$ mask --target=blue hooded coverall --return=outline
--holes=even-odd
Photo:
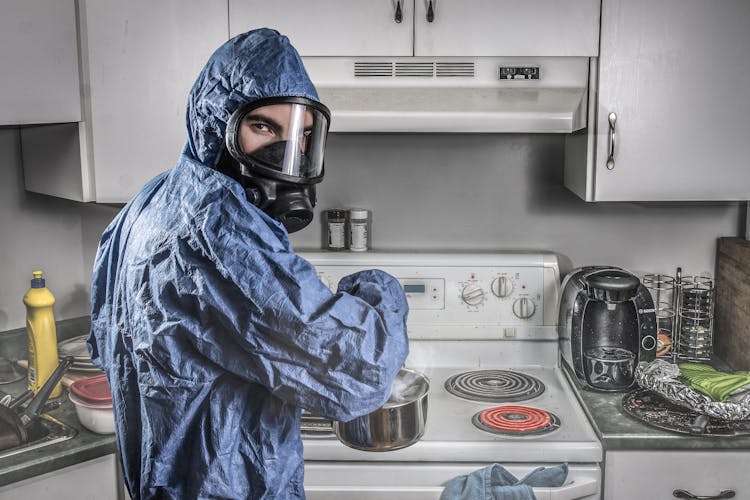
[[[149,182],[124,208],[104,232],[95,261],[92,286],[92,326],[88,342],[93,362],[105,370],[112,392],[118,444],[128,488],[134,498],[303,498],[303,452],[299,429],[301,408],[342,422],[375,410],[387,400],[393,379],[407,356],[406,319],[408,308],[400,283],[384,272],[367,270],[342,279],[335,295],[319,280],[312,265],[292,251],[285,228],[247,201],[242,185],[214,169],[222,149],[226,125],[234,110],[244,103],[271,96],[301,96],[318,99],[299,57],[285,36],[264,28],[237,36],[219,48],[211,57],[190,92],[187,115],[188,141],[176,166]]]

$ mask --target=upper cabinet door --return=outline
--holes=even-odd
[[[594,166],[594,200],[750,200],[750,169],[747,143],[750,136],[750,38],[750,3],[746,0],[658,0],[604,0],[602,10],[601,48],[597,115],[596,160]],[[609,118],[614,113],[614,150]]]
[[[155,2],[144,0],[99,0],[85,2],[82,18],[88,63],[87,68],[90,92],[90,111],[89,136],[95,175],[96,200],[100,202],[126,202],[151,178],[175,165],[187,138],[185,121],[188,94],[199,72],[215,49],[227,40],[228,31],[226,2],[222,0],[162,0]]]
[[[0,94],[0,125],[11,125],[74,122],[81,120],[81,106],[78,61],[75,0],[3,0],[0,16],[0,60],[3,64]]]
[[[229,0],[230,37],[255,28],[270,27],[288,36],[295,47],[302,56],[412,56],[413,9],[413,0],[318,0],[314,2],[307,0]],[[400,12],[396,11],[400,4]]]
[[[415,0],[415,56],[597,56],[598,47],[600,0]]]

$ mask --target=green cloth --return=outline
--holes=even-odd
[[[687,385],[711,398],[712,400],[722,402],[726,401],[732,392],[750,383],[750,372],[746,371],[738,371],[730,373],[721,372],[706,364],[694,363],[684,363],[678,365],[681,372],[680,380]]]

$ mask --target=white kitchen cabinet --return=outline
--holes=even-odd
[[[525,57],[542,56],[595,56],[598,52],[599,20],[600,0],[473,0],[415,0],[414,56],[520,56]],[[433,7],[431,22],[428,15],[430,3]]]
[[[0,60],[3,64],[0,92],[0,125],[17,125],[41,123],[75,122],[80,120],[81,114],[75,0],[3,0],[0,18]]]
[[[84,117],[81,123],[22,129],[22,144],[27,190],[84,201],[120,203],[127,201],[150,179],[176,163],[187,138],[185,113],[188,93],[199,72],[212,53],[228,36],[227,6],[225,0],[166,0],[157,2],[137,1],[98,0],[81,2],[79,11]],[[56,144],[54,152],[49,147],[50,140]]]
[[[232,36],[252,28],[272,27],[287,35],[302,56],[382,57],[413,56],[592,56],[598,54],[599,0],[570,0],[562,3],[557,0],[406,0],[351,0],[347,2],[324,0],[312,4],[304,0],[276,0],[272,7],[262,0],[229,0],[230,32]],[[396,22],[396,5],[401,4],[402,22]]]
[[[591,201],[750,200],[750,171],[748,167],[746,143],[750,133],[750,43],[746,28],[750,22],[750,2],[739,0],[712,2],[701,0],[602,0],[600,58],[592,66],[590,88],[599,90],[590,94],[588,131],[568,138],[566,152],[565,185],[582,198]],[[615,116],[613,135],[609,120],[611,113]]]
[[[60,499],[91,500],[117,500],[123,497],[121,493],[122,487],[118,472],[119,465],[114,454],[110,454],[38,476],[0,487],[0,498],[5,500]]]
[[[396,22],[396,0],[320,0],[313,2],[302,0],[275,0],[272,4],[267,1],[255,0],[229,0],[230,37],[252,29],[266,27],[275,29],[287,36],[302,56],[412,56],[413,19],[414,9],[412,0],[401,3],[401,22]]]
[[[87,72],[90,91],[90,144],[95,174],[95,198],[100,202],[125,201],[134,195],[146,181],[175,164],[187,138],[186,117],[187,95],[199,72],[215,49],[227,40],[226,2],[222,0],[173,0],[154,2],[142,0],[124,2],[117,0],[88,1],[82,13],[86,38],[84,48],[88,57]]]
[[[747,464],[750,457],[750,451],[724,451],[684,450],[682,451],[610,451],[606,452],[603,498],[609,500],[664,499],[674,498],[673,491],[681,489],[698,496],[692,498],[711,498],[726,490],[734,490],[737,499],[750,498],[750,477],[747,473]]]

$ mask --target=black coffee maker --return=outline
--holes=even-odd
[[[574,270],[563,280],[558,325],[562,356],[572,369],[584,388],[610,392],[625,391],[634,385],[635,370],[639,362],[655,360],[656,334],[656,317],[653,302],[649,292],[636,276],[621,268],[594,266]]]

